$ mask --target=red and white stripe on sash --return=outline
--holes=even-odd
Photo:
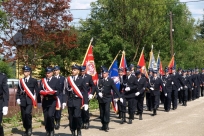
[[[35,95],[32,94],[32,93],[25,83],[24,79],[21,78],[19,81],[20,82],[19,85],[21,90],[23,91],[24,90],[27,95],[28,97],[29,95],[29,97],[32,101],[32,103],[35,109],[36,107],[37,109],[37,104],[35,99]]]
[[[53,92],[55,91],[51,88],[50,87],[47,82],[46,78],[43,78],[42,80],[42,84],[45,91],[48,92]],[[56,110],[60,110],[61,106],[61,103],[58,97],[59,96],[54,96],[54,97],[56,100]]]
[[[81,94],[81,92],[74,82],[72,78],[72,77],[69,76],[67,79],[67,80],[69,84],[72,88],[74,92],[78,97],[82,99],[82,107],[84,103],[82,92]]]

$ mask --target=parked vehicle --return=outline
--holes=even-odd
[[[8,79],[7,83],[9,88],[9,106],[16,106],[16,94],[19,82],[19,79]]]

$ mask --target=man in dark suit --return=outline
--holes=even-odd
[[[19,82],[18,89],[16,95],[17,104],[21,105],[20,106],[21,112],[21,116],[23,124],[24,129],[25,127],[25,133],[22,135],[27,136],[31,136],[32,134],[32,107],[36,108],[36,103],[35,99],[37,98],[36,95],[38,95],[39,91],[37,80],[31,77],[31,68],[28,66],[24,66],[23,68],[24,78],[20,79]]]
[[[157,114],[157,112],[156,112],[159,105],[157,104],[159,104],[160,92],[160,88],[161,86],[163,90],[164,88],[161,78],[157,77],[157,70],[154,70],[153,73],[153,77],[154,78],[150,79],[150,83],[151,87],[150,86],[151,93],[153,110],[153,114],[152,114],[153,116]]]
[[[161,78],[163,83],[164,89],[163,89],[165,97],[164,102],[164,108],[166,112],[169,112],[171,107],[171,102],[172,88],[172,79],[170,73],[169,75],[169,70],[167,67],[165,70],[165,75]]]
[[[137,78],[137,92],[135,94],[137,103],[137,107],[139,115],[139,120],[142,120],[143,107],[144,97],[144,93],[146,89],[147,83],[146,84],[146,79],[144,76],[143,78],[140,71],[136,71],[135,74]]]
[[[203,90],[204,92],[204,68],[202,68],[202,72],[200,73],[201,81],[201,97],[203,97],[204,95]]]
[[[70,129],[72,134],[72,136],[75,136],[75,132],[77,129],[77,136],[81,136],[81,124],[82,126],[81,110],[83,107],[86,112],[88,109],[88,88],[86,84],[82,78],[83,77],[79,75],[81,67],[75,64],[73,65],[72,66],[72,76],[68,76],[66,79],[64,90],[64,95],[66,92],[66,94],[68,98],[67,104],[68,108],[69,122]]]
[[[148,91],[146,91],[146,101],[147,109],[148,111],[152,111],[152,107],[151,96],[150,89],[151,85],[150,87],[150,82],[149,82],[152,77],[153,79],[153,69],[151,68],[149,68],[149,79],[147,81],[147,85]]]
[[[9,92],[8,88],[7,79],[6,75],[4,73],[0,73],[0,114],[1,112],[0,117],[0,136],[4,136],[4,132],[3,127],[1,124],[2,124],[3,115],[7,115],[8,111],[8,106],[9,96]]]
[[[188,69],[187,72],[187,77],[190,83],[188,86],[188,101],[191,101],[192,99],[192,94],[193,84],[191,72],[191,69]]]
[[[120,120],[121,118],[121,123],[122,125],[125,121],[126,123],[126,103],[125,99],[123,99],[123,103],[119,102],[121,101],[117,99],[118,108],[119,118]],[[120,85],[119,90],[121,97],[124,98],[124,90],[125,88],[124,83],[123,85],[125,78],[126,80],[126,75],[124,75],[124,69],[122,68],[118,68],[118,72],[120,81]]]
[[[184,85],[181,79],[181,76],[178,75],[178,73],[176,73],[176,71],[175,67],[170,68],[172,69],[172,75],[171,73],[172,81],[172,102],[173,110],[176,110],[177,108],[177,104],[178,94],[178,90],[179,92],[181,88],[179,87],[183,86],[184,86]]]
[[[126,78],[124,82],[125,89],[124,90],[124,97],[128,103],[128,108],[129,120],[128,124],[132,124],[132,120],[134,119],[134,114],[136,110],[137,105],[135,93],[137,92],[137,78],[135,77],[136,76],[131,74],[131,70],[130,68],[126,68],[126,74],[127,72]]]
[[[63,96],[63,92],[65,77],[61,75],[60,74],[60,68],[59,66],[55,66],[53,70],[54,70],[54,74],[55,78],[57,78],[60,82],[60,88],[58,96],[59,99],[61,104],[62,104],[60,110],[56,110],[55,113],[55,129],[58,130],[60,126],[61,115],[62,109],[64,109],[66,105],[66,100],[65,98],[67,97]]]
[[[86,74],[86,66],[82,66],[81,69],[81,76],[84,81],[85,84],[88,89],[88,94],[89,100],[93,98],[93,94],[90,92],[94,91],[93,92],[95,91],[95,87],[94,83],[92,79],[92,76],[88,74]],[[85,111],[83,108],[81,112],[82,114],[81,113],[82,121],[82,128],[88,129],[90,124],[89,121],[90,117],[89,114],[89,110]]]
[[[97,97],[99,104],[100,113],[100,117],[102,125],[101,130],[105,130],[107,132],[109,128],[108,125],[110,121],[110,104],[113,96],[112,95],[111,90],[113,90],[117,95],[121,102],[123,103],[123,100],[120,95],[118,89],[117,89],[115,84],[112,78],[109,77],[109,73],[107,68],[105,67],[103,67],[102,71],[103,75],[103,79],[99,79],[97,86],[96,93],[97,91]]]
[[[45,69],[46,75],[46,77],[42,79],[41,78],[40,87],[40,93],[43,97],[42,101],[42,105],[44,118],[46,132],[46,136],[54,136],[54,122],[55,116],[54,118],[55,110],[60,110],[61,108],[61,104],[59,98],[58,99],[59,92],[61,88],[60,81],[56,78],[53,75],[53,69],[52,67],[48,67]]]

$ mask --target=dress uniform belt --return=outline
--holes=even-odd
[[[78,96],[72,93],[68,93],[70,94],[68,95],[70,98],[74,97],[78,97]]]
[[[49,100],[54,99],[54,97],[50,95],[51,96],[45,96],[44,98],[45,100]]]

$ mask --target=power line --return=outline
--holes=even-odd
[[[199,2],[204,2],[204,0],[196,0],[198,1],[193,1],[179,2],[171,2],[167,3],[155,4],[151,4],[152,5],[164,5],[171,4],[184,3],[182,4],[186,3],[190,3]],[[90,10],[93,8],[88,8],[86,9],[68,9],[71,10]],[[138,5],[141,6],[150,6],[150,4],[143,4]]]

